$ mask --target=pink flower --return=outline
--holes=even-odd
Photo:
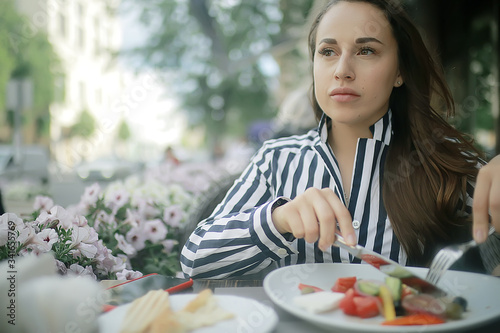
[[[155,220],[146,221],[143,227],[144,232],[146,239],[150,240],[151,242],[156,243],[166,238],[167,233],[167,229],[163,222],[159,219],[155,219]]]
[[[117,247],[121,250],[126,254],[131,256],[135,256],[137,252],[137,250],[130,244],[126,241],[124,236],[120,234],[116,233],[115,232],[114,237],[117,241],[118,242]]]
[[[170,226],[175,228],[180,226],[180,223],[183,217],[183,213],[182,209],[178,206],[174,205],[175,206],[168,207],[164,209],[163,218],[166,224]]]
[[[34,207],[33,205],[34,210],[38,210],[47,212],[54,206],[54,202],[50,197],[44,196],[36,196],[34,203]]]
[[[144,249],[145,245],[146,238],[142,229],[143,228],[135,227],[137,228],[133,228],[127,232],[126,236],[126,240],[138,251]]]
[[[116,274],[117,280],[131,280],[142,277],[143,275],[141,272],[137,271],[129,270],[125,269],[120,272],[117,272]]]

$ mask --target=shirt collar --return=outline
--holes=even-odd
[[[377,122],[370,126],[370,130],[373,136],[373,140],[382,141],[385,145],[389,145],[392,135],[392,112],[390,108],[384,116],[377,121]],[[327,122],[328,118],[324,112],[318,126],[318,130],[322,142],[326,143],[328,138],[328,129]]]

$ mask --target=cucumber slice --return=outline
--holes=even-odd
[[[394,302],[397,302],[401,300],[402,288],[402,282],[399,278],[391,277],[386,277],[385,282],[385,283],[390,291]]]

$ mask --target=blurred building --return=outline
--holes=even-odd
[[[116,14],[120,0],[16,0],[17,9],[28,18],[29,25],[28,29],[40,29],[46,33],[61,61],[64,74],[58,78],[56,96],[57,102],[50,106],[51,120],[51,148],[52,154],[59,166],[70,168],[83,159],[89,159],[109,152],[112,148],[125,106],[120,104],[123,99],[124,84],[123,79],[124,74],[111,54],[119,50],[122,38],[119,20]],[[95,130],[92,136],[87,138],[71,136],[70,129],[77,122],[84,110],[95,118]]]

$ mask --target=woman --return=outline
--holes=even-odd
[[[479,152],[431,106],[431,101],[438,101],[448,115],[453,114],[453,101],[442,74],[431,58],[417,30],[401,7],[388,0],[352,1],[330,1],[314,22],[309,33],[309,46],[313,64],[313,104],[319,123],[318,128],[305,135],[268,141],[256,154],[247,168],[209,218],[200,223],[182,250],[181,263],[184,273],[195,278],[218,278],[259,272],[269,267],[308,262],[361,262],[333,245],[336,232],[341,233],[349,243],[362,245],[405,265],[426,265],[437,249],[447,244],[470,238],[473,185],[477,177],[476,199],[474,203],[474,234],[477,240],[485,241],[489,209],[496,228],[500,230],[498,207],[500,201],[499,156],[477,174],[481,162]]]

